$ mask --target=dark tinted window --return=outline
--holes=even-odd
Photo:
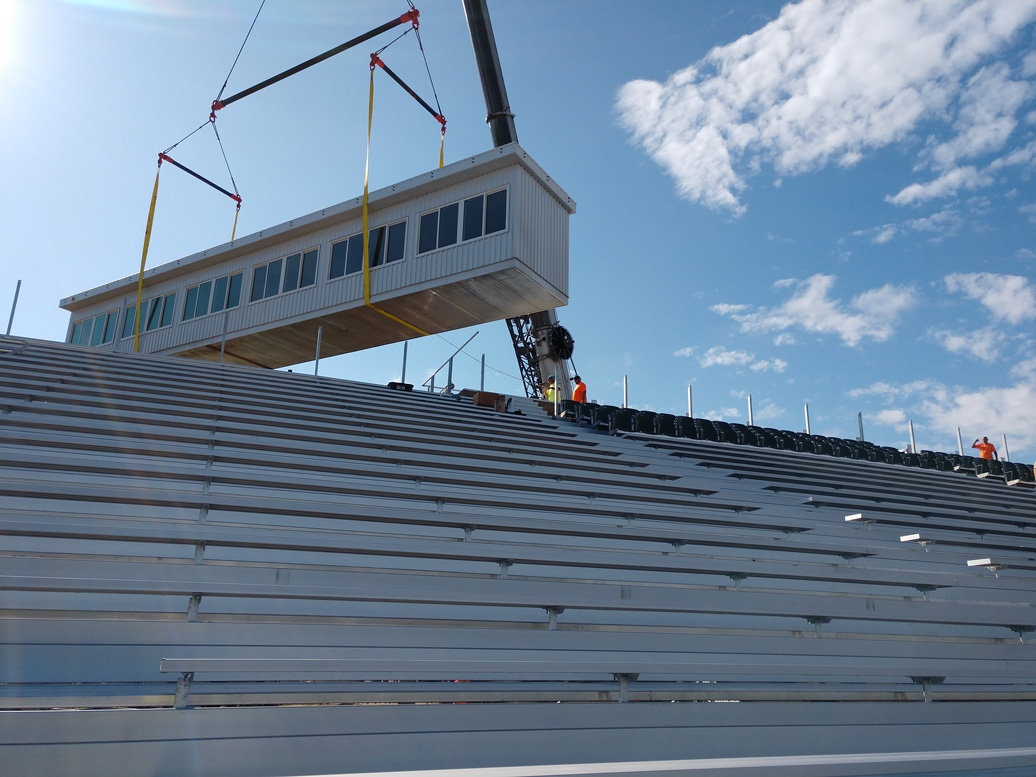
[[[502,190],[486,196],[486,208],[485,233],[489,234],[506,229],[507,223],[507,190]]]
[[[312,250],[305,253],[303,257],[300,287],[307,287],[315,284],[317,259],[318,254],[317,250]]]
[[[362,234],[351,236],[348,242],[349,247],[346,268],[346,274],[350,274],[362,271],[363,267],[363,241]]]
[[[183,315],[183,320],[190,320],[196,316],[196,306],[198,295],[198,287],[187,289],[185,300]]]
[[[384,260],[383,256],[385,236],[386,231],[384,227],[380,227],[369,231],[369,247],[370,265],[372,268],[382,264]]]
[[[240,302],[240,297],[243,278],[243,273],[238,273],[230,277],[230,285],[228,295],[227,308],[237,307]]]
[[[170,294],[160,301],[162,305],[161,326],[165,327],[171,325],[174,317],[175,309],[175,294]]]
[[[114,340],[118,314],[113,312],[107,315],[105,322],[104,331],[103,342],[108,343]]]
[[[209,281],[202,284],[198,287],[198,297],[196,309],[196,314],[199,316],[207,314],[209,310],[210,299],[212,290],[212,282]]]
[[[455,244],[457,242],[459,211],[459,202],[440,208],[439,215],[439,239],[438,243],[439,247],[443,247]]]
[[[419,235],[419,253],[424,253],[435,249],[437,245],[438,235],[437,231],[438,227],[438,211],[422,215],[420,220]]]
[[[484,196],[479,196],[464,201],[462,240],[470,240],[482,236],[483,232],[483,208]]]
[[[132,305],[127,308],[122,334],[122,337],[134,336],[136,325],[136,306]]]
[[[388,241],[386,257],[386,262],[391,262],[403,259],[405,249],[406,227],[406,222],[404,221],[391,225],[388,229]]]
[[[331,259],[330,263],[329,278],[335,278],[342,277],[345,273],[346,260],[348,249],[348,240],[336,243],[332,247]]]
[[[214,282],[212,298],[211,312],[218,312],[224,309],[226,306],[228,283],[228,277],[224,276],[219,278]]]
[[[285,259],[285,265],[282,291],[286,292],[294,290],[299,287],[299,281],[301,265],[301,254],[293,254]]]
[[[264,297],[270,297],[276,295],[279,291],[281,282],[282,260],[279,259],[269,263],[267,271],[267,277]]]
[[[264,297],[267,272],[267,266],[263,265],[255,268],[253,275],[253,282],[250,297],[250,301],[255,301],[260,300]]]

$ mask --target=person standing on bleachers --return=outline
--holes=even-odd
[[[572,395],[573,402],[584,403],[587,401],[587,388],[585,383],[584,383],[579,375],[574,375],[575,386]]]
[[[971,447],[979,449],[979,457],[986,460],[998,460],[998,456],[997,451],[994,445],[988,441],[988,437],[983,437],[980,443],[978,439],[976,439]]]
[[[547,402],[555,403],[556,395],[556,383],[555,376],[548,376],[548,382],[542,387],[544,398]]]

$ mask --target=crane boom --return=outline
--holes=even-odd
[[[495,148],[517,141],[517,134],[507,95],[486,0],[462,0],[487,108],[487,119]],[[509,319],[507,321],[527,396],[542,397],[541,387],[552,374],[565,395],[570,385],[567,355],[559,355],[551,347],[551,336],[559,327],[556,311],[552,309]]]

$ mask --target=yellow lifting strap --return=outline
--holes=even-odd
[[[370,72],[368,123],[366,159],[362,204],[363,283],[364,289],[364,302],[366,306],[371,308],[394,321],[405,326],[423,336],[427,336],[429,333],[390,313],[371,303],[369,239],[369,164],[373,117],[374,89],[374,69],[372,65]]]
[[[139,352],[139,346],[143,282],[143,274],[145,269],[156,206],[162,160],[159,158],[151,201],[146,225],[140,270],[138,277],[135,321],[134,328],[134,343],[133,348],[134,352]]]

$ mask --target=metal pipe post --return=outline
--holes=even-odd
[[[754,416],[753,412],[752,397],[750,393],[747,398],[748,414],[748,426],[754,426]]]
[[[808,403],[804,403],[805,430],[806,434],[811,434],[810,425],[809,410]]]
[[[865,441],[863,421],[862,416],[862,412],[858,412],[858,420],[859,434],[858,441],[862,442]]]
[[[1003,446],[1001,460],[1004,461],[1010,461],[1010,457],[1007,440],[1006,434],[1002,435]]]
[[[962,443],[961,430],[959,425],[956,430],[957,435],[958,449],[958,454],[962,456],[964,455],[963,442]]]
[[[17,282],[9,320],[6,331],[6,335],[10,335],[14,317],[19,295],[21,283],[22,283],[20,278]]]
[[[322,324],[318,328],[315,358],[314,371],[314,375],[318,377],[318,373],[322,341]]]
[[[401,382],[405,384],[406,376],[407,357],[408,347],[408,341],[404,341],[401,377]]]
[[[687,417],[693,418],[692,390],[691,384],[688,384],[687,391],[687,400],[688,408]]]
[[[624,374],[623,379],[623,403],[622,407],[627,409],[628,405],[628,376]]]
[[[914,429],[912,420],[908,420],[908,426],[910,441],[910,453],[917,453],[914,433]]]

